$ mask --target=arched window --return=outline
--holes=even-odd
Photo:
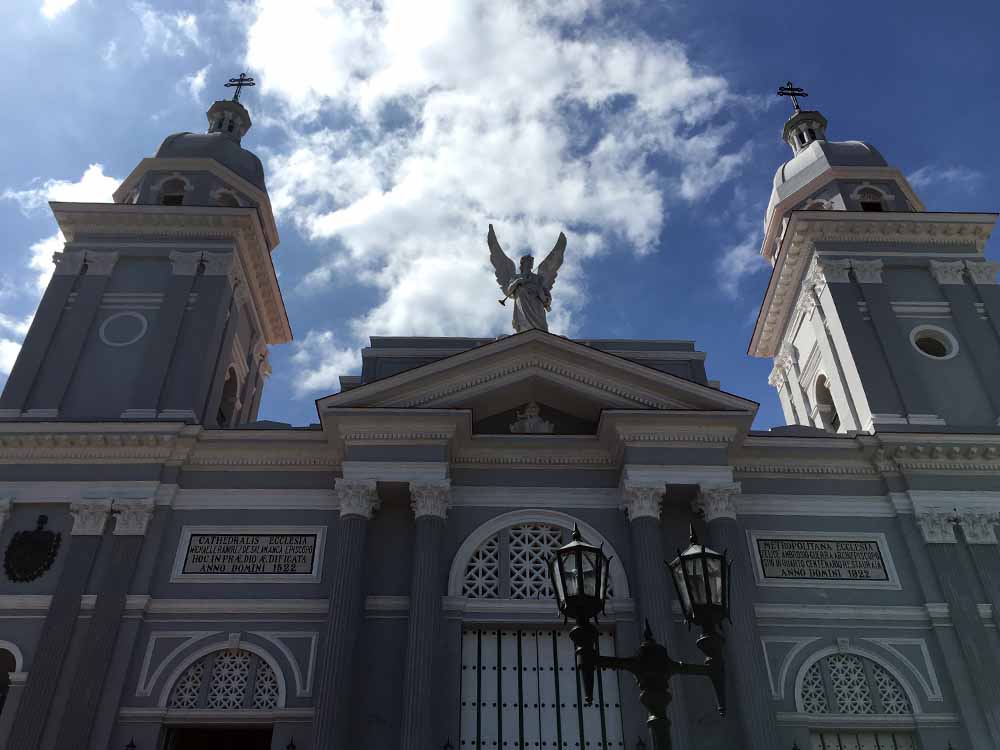
[[[185,182],[177,177],[164,182],[160,189],[160,203],[163,205],[183,205],[186,187]]]
[[[905,690],[895,677],[881,665],[869,658],[849,653],[836,653],[817,660],[804,673],[798,698],[801,712],[819,717],[816,724],[821,724],[823,716],[876,716],[897,717],[912,716],[913,708]],[[916,746],[912,733],[888,728],[885,732],[870,728],[871,724],[869,719],[864,731],[843,730],[844,728],[813,730],[812,747],[816,750],[838,750],[849,747],[882,747],[903,750],[913,750]]]
[[[281,697],[278,678],[270,664],[255,653],[237,648],[233,648],[209,653],[191,664],[180,676],[175,683],[167,704],[169,708],[191,710],[203,709],[212,710],[269,710],[279,707]]]
[[[234,369],[231,367],[227,370],[217,415],[217,425],[220,427],[227,427],[232,425],[237,407],[238,395],[238,378]]]
[[[859,190],[856,195],[862,210],[868,212],[881,212],[885,210],[884,201],[885,196],[882,192],[872,187],[866,187]]]
[[[835,432],[839,431],[840,421],[829,386],[829,382],[825,375],[820,375],[817,379],[815,389],[815,397],[816,407],[825,429],[831,432]]]

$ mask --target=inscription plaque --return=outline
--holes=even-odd
[[[180,538],[171,580],[177,582],[209,583],[238,581],[251,583],[276,582],[290,583],[319,581],[325,528],[312,526],[198,526],[184,527]]]
[[[877,541],[797,539],[765,539],[757,538],[757,546],[764,578],[828,580],[826,579],[888,581],[889,576]]]

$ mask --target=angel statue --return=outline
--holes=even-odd
[[[548,331],[546,314],[551,308],[551,291],[562,263],[567,240],[564,234],[560,233],[555,246],[538,267],[538,274],[532,271],[534,258],[528,254],[520,259],[520,273],[516,272],[514,261],[507,256],[500,246],[491,223],[487,236],[491,262],[494,268],[497,281],[505,297],[498,302],[504,306],[508,298],[514,298],[512,325],[517,333],[533,329]]]

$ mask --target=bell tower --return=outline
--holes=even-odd
[[[765,218],[765,235],[761,252],[774,268],[748,350],[751,355],[774,359],[770,382],[777,390],[787,424],[817,427],[832,432],[908,430],[931,427],[986,428],[1000,424],[1000,287],[996,284],[1000,263],[987,260],[983,252],[997,217],[992,213],[929,213],[900,171],[889,164],[872,145],[857,141],[833,142],[826,138],[827,119],[817,111],[802,111],[797,99],[808,94],[789,83],[778,94],[792,97],[794,111],[782,133],[794,156],[778,168]]]
[[[253,82],[242,75],[236,99],[215,102],[208,111],[208,132],[170,134],[152,158],[143,159],[115,192],[113,204],[50,203],[67,245],[53,258],[56,266],[0,400],[0,418],[8,420],[177,420],[217,427],[232,427],[256,419],[264,381],[269,373],[268,346],[291,341],[291,333],[270,255],[279,242],[260,160],[240,144],[251,125],[250,115],[238,100],[239,89]]]

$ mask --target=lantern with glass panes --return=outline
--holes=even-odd
[[[689,664],[672,660],[664,646],[656,642],[649,623],[645,623],[643,638],[636,654],[627,658],[604,656],[598,650],[598,615],[605,611],[610,560],[601,547],[587,543],[575,526],[570,542],[557,550],[548,563],[558,609],[567,621],[574,622],[569,634],[574,643],[577,667],[587,705],[592,704],[595,673],[597,669],[623,670],[632,673],[638,684],[641,701],[648,713],[647,721],[654,750],[670,750],[670,725],[666,714],[671,698],[669,679],[676,674],[709,676],[715,688],[720,715],[725,713],[724,671],[721,655],[722,641],[718,631],[723,619],[728,616],[728,594],[729,564],[726,557],[698,544],[692,528],[690,546],[669,565],[687,622],[699,625],[703,631],[696,644],[706,657],[704,664]]]

